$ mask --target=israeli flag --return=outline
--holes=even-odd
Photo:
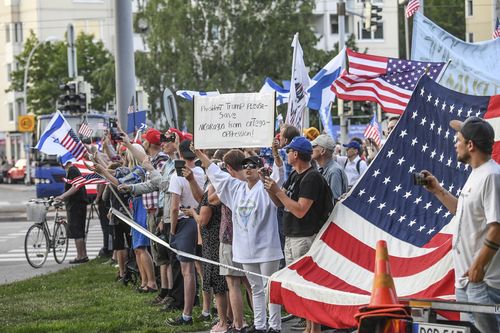
[[[343,48],[336,57],[335,57],[320,70],[311,80],[311,84],[307,91],[308,91],[309,95],[308,108],[319,111],[323,126],[328,134],[333,135],[333,127],[330,106],[335,100],[336,96],[330,88],[333,83],[340,75],[342,71],[345,57],[345,48]]]
[[[41,136],[39,141],[35,147],[39,151],[49,155],[57,155],[63,163],[67,161],[76,161],[76,158],[62,143],[64,139],[72,129],[71,127],[62,114],[58,110],[53,116],[42,135]]]
[[[280,105],[286,103],[288,103],[290,91],[282,87],[278,84],[268,77],[267,76],[262,87],[259,92],[276,92],[276,105]]]
[[[176,91],[176,95],[177,95],[187,100],[193,101],[193,96],[215,96],[220,95],[219,91],[211,91],[207,92],[203,91],[180,90]]]

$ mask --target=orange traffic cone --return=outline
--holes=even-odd
[[[376,259],[374,273],[374,280],[372,292],[369,305],[365,307],[360,308],[360,312],[355,315],[355,318],[358,322],[358,333],[382,332],[387,333],[404,333],[411,332],[411,321],[410,308],[398,303],[394,282],[391,275],[386,241],[378,241],[376,247]]]
[[[374,275],[374,280],[370,302],[369,307],[378,307],[382,305],[391,305],[398,304],[394,282],[391,275],[386,241],[381,240],[377,242],[376,249],[376,257]]]

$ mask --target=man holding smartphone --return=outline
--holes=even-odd
[[[198,185],[199,189],[196,193],[192,192],[189,182],[183,176],[176,173],[181,172],[183,167],[181,162],[176,163],[177,172],[171,175],[168,191],[171,195],[170,220],[171,218],[170,239],[170,245],[175,249],[195,255],[196,251],[198,233],[197,224],[193,218],[185,215],[180,209],[181,206],[188,207],[198,207],[198,200],[202,198],[205,179],[205,175],[202,168],[196,166],[195,161],[196,155],[190,150],[191,140],[185,140],[180,143],[179,148],[180,157],[184,162],[186,167],[192,170],[193,176]],[[180,262],[184,285],[184,306],[182,314],[178,318],[167,320],[167,325],[174,326],[190,325],[193,323],[192,316],[192,311],[196,293],[194,260],[183,256],[177,256]]]
[[[500,167],[491,157],[494,140],[494,131],[491,125],[483,119],[476,117],[470,117],[464,122],[456,120],[450,121],[450,126],[457,131],[457,140],[455,146],[458,162],[470,164],[472,171],[462,189],[458,199],[440,185],[439,181],[428,171],[422,170],[426,184],[425,188],[432,193],[455,216],[450,224],[453,228],[453,247],[452,252],[455,269],[455,284],[457,301],[487,304],[500,304],[500,256],[498,252],[500,245]],[[474,313],[472,318],[475,325],[481,332],[498,333],[500,325],[500,315]]]

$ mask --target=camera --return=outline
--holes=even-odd
[[[160,143],[169,142],[175,142],[175,135],[174,133],[166,134],[162,133],[161,135],[160,133]]]
[[[174,160],[174,165],[176,172],[177,175],[181,177],[183,177],[182,168],[185,167],[186,162],[183,160]]]
[[[426,178],[424,174],[420,172],[418,172],[412,174],[414,186],[415,185],[425,186],[428,185],[428,181],[424,178]]]
[[[117,124],[115,119],[109,119],[109,126],[111,138],[111,140],[118,141],[122,141],[122,133],[118,132]]]

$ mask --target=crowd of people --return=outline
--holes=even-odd
[[[182,310],[178,317],[167,320],[166,324],[172,326],[191,325],[193,321],[193,306],[198,303],[202,306],[201,316],[194,320],[213,321],[210,313],[213,296],[218,312],[210,332],[281,332],[281,305],[269,304],[267,296],[267,277],[306,254],[336,203],[343,197],[362,175],[380,148],[371,140],[355,138],[344,144],[346,155],[339,154],[342,147],[329,136],[309,127],[302,133],[294,126],[284,125],[276,136],[271,147],[255,149],[194,150],[191,135],[172,128],[164,132],[151,128],[142,135],[141,139],[131,140],[125,133],[121,133],[122,140],[114,142],[107,137],[102,140],[103,152],[94,151],[92,169],[109,180],[109,185],[99,185],[97,199],[104,236],[104,250],[112,253],[118,264],[118,280],[127,282],[127,261],[133,249],[140,277],[139,292],[155,294],[150,303],[166,311]],[[172,248],[223,264],[218,266],[179,255],[152,241],[108,212],[111,207],[128,216],[140,225],[169,243]],[[309,320],[301,320],[292,329],[309,333],[321,332],[321,326]],[[253,325],[248,326],[243,315],[243,301],[245,294],[240,290],[246,290],[248,302],[253,312]],[[77,243],[78,254],[73,263],[82,263],[88,260],[82,244]],[[70,229],[70,234],[76,241],[82,241],[79,229]],[[70,206],[67,216],[78,216],[80,207]],[[437,194],[441,193],[438,184],[431,182],[428,189]],[[69,189],[61,198],[68,201],[76,191]],[[388,131],[393,129],[398,119],[390,119]],[[490,247],[494,247],[499,242],[494,238]],[[456,201],[452,205],[456,211]]]

